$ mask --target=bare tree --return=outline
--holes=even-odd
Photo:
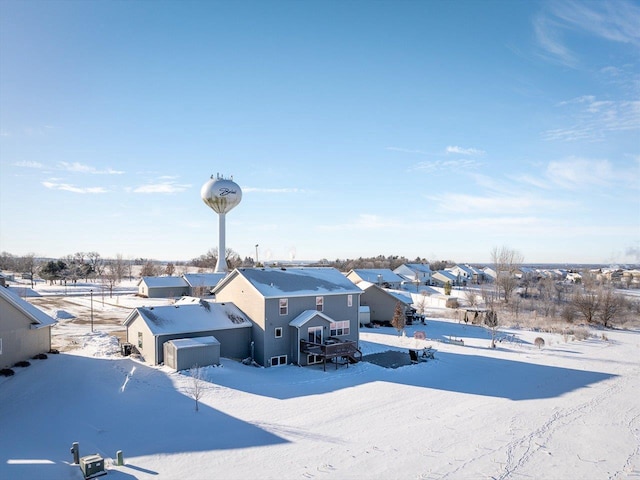
[[[518,279],[516,275],[523,261],[523,255],[517,251],[505,246],[500,247],[494,247],[491,252],[491,257],[497,277],[496,284],[499,294],[501,292],[505,303],[508,303],[512,293],[518,285]]]
[[[117,254],[115,259],[112,263],[112,268],[115,275],[118,283],[122,281],[126,274],[127,267],[123,255],[119,253]]]
[[[92,274],[99,277],[103,275],[104,261],[98,252],[89,252],[85,254],[87,255],[88,262],[91,267],[91,272]]]
[[[406,323],[406,319],[404,309],[402,306],[401,302],[396,302],[394,313],[393,317],[391,321],[392,326],[395,327],[399,334],[404,330]]]
[[[495,336],[498,325],[498,315],[494,310],[490,310],[486,313],[484,322],[491,330],[492,337],[491,340],[491,348],[496,348],[495,341]]]
[[[612,321],[620,312],[624,308],[625,304],[624,298],[620,295],[615,293],[614,289],[610,287],[603,287],[598,291],[599,295],[599,302],[600,308],[597,316],[600,320],[605,328],[609,328]]]
[[[152,260],[146,260],[142,266],[140,274],[141,277],[153,276],[157,276],[158,274],[158,270],[155,264]]]
[[[196,364],[189,369],[190,380],[188,385],[185,389],[187,393],[190,397],[194,399],[195,403],[195,412],[199,411],[199,402],[203,396],[205,392],[206,388],[206,382],[202,368]]]
[[[164,273],[169,276],[172,276],[174,273],[176,269],[174,263],[170,262],[168,262],[165,268]]]
[[[571,303],[577,312],[583,316],[588,323],[593,323],[596,317],[596,315],[600,307],[600,297],[596,291],[588,291],[582,288],[577,288],[574,294]]]

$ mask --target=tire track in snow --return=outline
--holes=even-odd
[[[590,413],[597,407],[621,391],[629,381],[629,377],[625,375],[611,380],[612,384],[588,401],[575,407],[558,410],[541,426],[535,430],[507,444],[507,461],[502,473],[494,478],[498,480],[503,480],[509,478],[529,461],[531,457],[544,448],[557,429],[574,422],[578,419]],[[629,428],[638,419],[637,415],[629,423]],[[638,369],[630,375],[631,376],[638,375]],[[631,461],[632,454],[626,463]],[[542,439],[541,443],[535,440]]]

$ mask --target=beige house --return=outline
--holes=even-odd
[[[45,353],[51,350],[51,326],[56,323],[54,319],[26,301],[9,288],[0,286],[0,368],[8,368],[20,361],[27,360],[40,353]]]

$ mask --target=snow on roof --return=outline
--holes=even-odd
[[[419,272],[430,273],[431,271],[429,264],[417,263],[407,263],[409,264],[404,264],[406,267],[414,271]]]
[[[413,302],[411,295],[394,290],[385,289],[385,291],[394,297],[399,301],[408,305],[411,305]]]
[[[182,276],[189,285],[193,287],[203,286],[207,286],[212,287],[218,284],[227,274],[226,272],[222,272],[218,273],[191,273],[183,274]]]
[[[179,339],[174,339],[169,341],[168,343],[172,343],[177,349],[189,348],[220,344],[220,342],[213,336],[205,336],[207,337],[202,337]]]
[[[372,287],[374,287],[394,297],[399,301],[408,305],[411,305],[413,302],[411,295],[405,292],[401,292],[397,290],[393,290],[386,288],[381,287],[375,283],[364,281],[357,283],[359,288],[360,288],[364,291]]]
[[[187,287],[188,285],[186,281],[182,277],[172,276],[155,277],[153,276],[146,276],[141,278],[141,282],[144,282],[147,286],[152,288],[156,287]]]
[[[320,294],[324,295],[339,294],[358,294],[362,291],[335,268],[323,267],[302,267],[300,268],[248,268],[236,269],[227,278],[237,275],[241,275],[255,287],[264,298],[316,295]],[[213,293],[225,283],[226,279],[215,288]]]
[[[305,310],[290,322],[289,325],[297,328],[301,327],[314,317],[320,317],[326,320],[328,322],[332,324],[333,320],[325,314],[316,310]]]
[[[401,277],[389,269],[353,269],[352,271],[358,275],[362,280],[374,283],[378,283],[380,281],[390,283],[398,283],[403,281],[402,277]]]
[[[50,326],[58,322],[54,319],[38,308],[24,300],[17,294],[9,288],[5,287],[0,287],[0,298],[2,298],[19,310],[32,320],[32,324],[33,328],[40,328]]]
[[[199,299],[197,303],[182,304],[177,301],[175,305],[151,307],[138,307],[123,321],[126,327],[139,315],[145,322],[154,336],[155,335],[189,333],[194,332],[251,327],[251,321],[233,304],[228,302],[224,303],[217,303]]]
[[[451,281],[456,281],[457,277],[450,272],[446,270],[439,270],[436,272],[434,272],[434,276],[441,276]]]

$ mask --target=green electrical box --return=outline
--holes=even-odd
[[[80,458],[80,467],[85,479],[91,478],[95,476],[103,475],[107,473],[104,468],[104,460],[101,456],[97,455],[91,455],[85,456]]]

